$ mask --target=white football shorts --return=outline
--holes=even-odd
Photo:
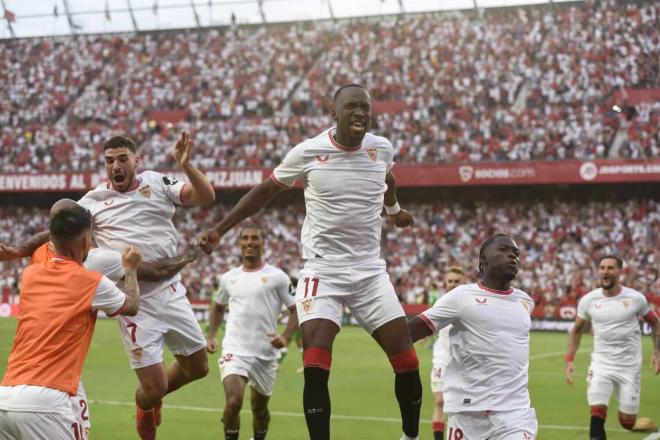
[[[384,260],[376,260],[347,266],[346,263],[331,263],[318,259],[307,261],[301,272],[296,292],[296,300],[297,312],[300,324],[313,319],[329,319],[341,327],[344,305],[348,308],[357,321],[370,333],[393,319],[406,316],[396,295],[388,274]]]
[[[160,291],[140,300],[140,308],[137,316],[119,316],[118,320],[125,348],[132,368],[137,369],[163,362],[163,345],[167,346],[171,353],[175,355],[188,356],[206,347],[206,342],[199,324],[196,319],[191,305],[185,295],[186,289],[181,283],[177,282]]]
[[[230,353],[223,352],[218,361],[222,382],[228,375],[238,375],[247,378],[249,385],[262,395],[267,396],[272,396],[278,365],[277,359],[269,360],[260,359],[255,357],[238,355]]]
[[[614,368],[592,363],[589,368],[587,376],[587,397],[589,406],[600,405],[608,406],[613,390],[616,397],[619,411],[626,414],[636,415],[639,410],[640,402],[641,380],[641,366],[636,368]]]
[[[448,426],[445,431],[451,440],[532,440],[537,438],[538,424],[534,408],[521,409],[505,411],[479,411],[450,414],[448,420]]]
[[[79,436],[78,431],[74,431],[76,424],[72,414],[15,411],[8,411],[0,410],[0,439],[49,440],[79,440]]]
[[[445,365],[433,364],[431,371],[430,377],[431,381],[431,389],[433,393],[438,393],[443,392],[443,386],[444,382],[443,380]]]
[[[86,393],[82,381],[80,381],[76,395],[70,397],[73,416],[76,421],[78,434],[77,439],[82,440],[89,440],[89,433],[91,426],[91,422],[88,403]]]

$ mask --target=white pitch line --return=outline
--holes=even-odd
[[[564,351],[560,351],[562,352],[552,352],[535,355],[530,356],[529,359],[532,360],[548,358],[563,355],[567,352]],[[579,350],[575,353],[577,354],[584,353],[588,351],[589,350]]]
[[[660,438],[660,433],[653,433],[648,436],[642,439],[643,440],[659,440]]]
[[[372,421],[376,422],[401,423],[401,418],[395,418],[368,416],[355,416],[336,414],[332,414],[331,418],[338,420]],[[163,404],[164,409],[182,410],[204,412],[221,413],[224,408],[215,408],[180,405],[167,405]],[[588,431],[588,427],[584,426],[554,425],[539,425],[539,429],[579,431]],[[119,406],[123,406],[134,407],[136,403],[116,401],[96,400],[90,400],[92,404]],[[304,414],[297,412],[269,411],[271,415],[285,417],[304,417]],[[608,431],[625,432],[629,432],[621,429],[608,429]],[[426,424],[430,424],[431,420],[422,419],[420,422]],[[243,410],[242,413],[249,413],[249,410]]]

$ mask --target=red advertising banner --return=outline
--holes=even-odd
[[[518,162],[423,165],[397,165],[394,169],[397,179],[397,185],[401,187],[440,186],[518,185],[625,183],[660,182],[660,159],[652,160],[617,160]],[[105,176],[100,173],[81,173],[15,174],[0,174],[0,192],[84,192],[93,188],[105,180]],[[218,190],[251,188],[270,175],[271,169],[226,169],[222,170],[204,170],[214,186]],[[164,173],[182,180],[186,180],[185,173],[164,171]]]

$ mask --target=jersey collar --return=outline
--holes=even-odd
[[[332,145],[338,149],[342,150],[343,151],[355,151],[359,150],[362,146],[362,141],[358,146],[354,147],[347,147],[340,144],[334,139],[333,132],[334,130],[336,133],[336,128],[332,127],[329,131],[328,129],[328,136]]]
[[[488,292],[501,295],[508,295],[512,293],[513,292],[513,288],[509,288],[509,289],[504,291],[502,290],[492,289],[484,285],[479,281],[478,280],[477,284],[479,288]]]

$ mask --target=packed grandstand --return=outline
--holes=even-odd
[[[14,244],[47,226],[44,198],[12,194],[16,190],[85,190],[93,185],[93,179],[76,186],[20,185],[32,176],[86,171],[85,180],[102,173],[101,148],[110,135],[123,134],[134,138],[140,147],[142,169],[173,170],[176,164],[168,152],[181,129],[192,131],[195,150],[193,160],[202,170],[271,170],[292,146],[331,125],[329,99],[337,85],[354,81],[364,83],[372,95],[374,110],[373,131],[393,140],[396,163],[409,167],[402,186],[417,186],[418,170],[431,165],[458,164],[456,184],[478,178],[472,167],[547,163],[577,166],[582,180],[553,180],[565,165],[544,171],[535,164],[524,185],[543,175],[546,184],[582,183],[594,179],[593,161],[611,160],[621,171],[620,184],[640,174],[655,182],[660,171],[660,82],[657,2],[600,1],[445,13],[431,13],[310,23],[280,24],[171,31],[3,40],[0,79],[1,179],[0,242]],[[620,252],[627,264],[625,283],[649,295],[660,291],[658,238],[660,234],[660,206],[653,196],[614,201],[520,200],[472,203],[442,202],[430,188],[425,201],[407,206],[416,218],[415,228],[405,232],[386,226],[383,233],[383,254],[403,303],[424,304],[438,286],[443,267],[455,264],[473,267],[479,242],[494,232],[507,232],[518,238],[524,250],[519,286],[535,295],[537,316],[558,316],[561,304],[574,304],[577,298],[594,287],[594,260],[603,253]],[[299,233],[305,208],[298,202],[264,213],[259,220],[269,230],[269,260],[295,276],[301,267]],[[234,231],[219,251],[184,270],[184,279],[193,298],[209,299],[221,273],[237,262]],[[177,212],[177,225],[185,243],[193,242],[196,235],[230,207],[219,197],[220,203],[211,208]],[[0,264],[3,298],[16,294],[22,263]],[[249,179],[231,187],[244,188],[255,183]],[[436,175],[425,187],[443,184]]]

